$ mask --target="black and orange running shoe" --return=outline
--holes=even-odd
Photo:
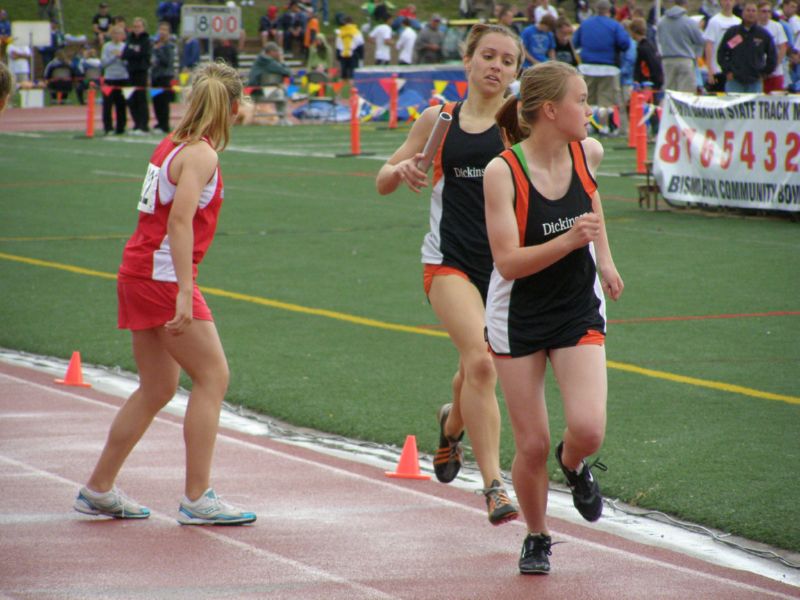
[[[440,436],[439,447],[435,454],[433,463],[435,475],[440,482],[447,483],[453,481],[459,472],[463,461],[463,451],[461,444],[464,434],[463,430],[457,439],[451,438],[445,435],[445,424],[453,404],[449,403],[443,405],[439,410],[437,414],[440,430]]]
[[[519,512],[517,508],[511,501],[505,489],[498,480],[493,480],[490,487],[481,490],[486,499],[488,515],[488,518],[491,524],[496,526],[518,518]]]

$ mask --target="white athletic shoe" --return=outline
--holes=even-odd
[[[84,514],[95,515],[104,515],[122,519],[141,519],[150,517],[150,510],[129,498],[120,490],[115,487],[110,491],[105,493],[95,492],[84,486],[80,490],[73,506],[75,510]]]
[[[243,511],[221,500],[210,487],[199,499],[193,502],[184,497],[180,504],[178,522],[185,525],[239,525],[253,522],[257,519],[255,513]]]

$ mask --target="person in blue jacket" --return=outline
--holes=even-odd
[[[580,53],[581,63],[579,70],[584,77],[588,90],[588,104],[598,107],[598,119],[602,131],[607,131],[609,115],[620,101],[621,90],[620,85],[620,72],[621,56],[631,47],[631,38],[620,23],[610,16],[611,5],[609,0],[597,0],[595,7],[595,15],[585,20],[573,35],[573,44]]]

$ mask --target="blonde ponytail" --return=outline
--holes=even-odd
[[[214,148],[221,151],[227,146],[230,136],[232,102],[243,102],[243,86],[237,71],[228,65],[221,62],[207,64],[197,69],[195,73],[189,98],[189,105],[183,117],[173,133],[172,138],[176,143],[191,143],[207,137]]]

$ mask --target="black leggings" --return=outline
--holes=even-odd
[[[119,134],[124,133],[127,121],[126,108],[126,102],[123,93],[121,89],[114,89],[107,95],[103,94],[103,122],[105,132],[110,133],[112,130]],[[118,88],[129,85],[128,80],[124,79],[115,80],[113,79],[106,79],[105,84],[114,88]],[[112,109],[116,114],[116,128],[114,124],[112,117]]]
[[[162,92],[157,89],[153,93],[155,94],[152,101],[153,105],[153,109],[157,123],[158,128],[165,132],[170,132],[170,103],[175,99],[171,89],[164,89]],[[172,78],[168,76],[166,77],[157,77],[152,80],[152,88],[170,88]]]
[[[147,98],[149,91],[147,88],[148,84],[148,71],[136,72],[130,74],[130,84],[138,88],[132,94],[128,101],[128,105],[134,125],[134,128],[143,131],[149,131],[149,111]]]

